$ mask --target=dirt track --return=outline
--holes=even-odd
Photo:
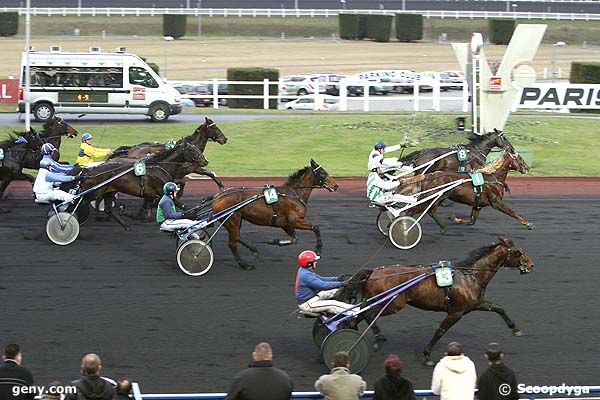
[[[95,351],[103,357],[106,376],[129,376],[141,384],[143,392],[226,392],[231,376],[245,366],[257,341],[267,340],[273,344],[276,364],[290,373],[298,390],[311,390],[315,378],[326,371],[311,338],[312,321],[287,318],[295,308],[293,293],[296,253],[315,244],[311,233],[300,233],[300,245],[284,248],[268,246],[264,242],[274,237],[284,237],[281,230],[244,225],[242,233],[257,243],[261,254],[255,271],[248,272],[237,269],[226,245],[226,232],[219,233],[214,248],[218,260],[210,273],[202,278],[189,278],[176,269],[174,258],[175,243],[152,224],[133,223],[131,232],[125,232],[113,223],[92,221],[83,227],[79,241],[69,247],[52,246],[43,233],[45,208],[33,205],[29,199],[9,199],[1,204],[13,212],[1,215],[0,296],[0,342],[20,342],[25,350],[25,364],[31,368],[39,384],[77,378],[81,355]],[[599,247],[597,222],[600,217],[597,197],[509,197],[508,204],[537,225],[531,232],[494,210],[484,209],[476,227],[450,227],[447,236],[442,239],[431,222],[425,221],[422,244],[406,253],[384,243],[374,224],[376,211],[368,208],[360,195],[329,194],[316,197],[310,206],[310,220],[320,225],[325,240],[321,274],[350,273],[366,263],[370,266],[463,258],[469,251],[493,241],[499,233],[511,237],[537,262],[533,274],[520,276],[516,271],[501,270],[488,289],[488,298],[501,304],[524,331],[524,337],[514,338],[496,314],[473,313],[457,324],[434,350],[433,356],[439,357],[448,341],[460,340],[480,371],[486,366],[481,354],[487,342],[499,341],[507,351],[507,363],[517,371],[520,381],[529,384],[599,384],[600,366],[596,358],[597,328],[600,324],[600,300],[597,295]],[[398,315],[380,321],[389,341],[382,352],[375,354],[363,375],[370,387],[382,371],[381,364],[387,352],[397,352],[406,364],[406,375],[415,382],[416,388],[428,388],[432,370],[420,365],[420,354],[443,315],[408,308]],[[443,215],[468,213],[467,207],[457,205],[440,210]]]

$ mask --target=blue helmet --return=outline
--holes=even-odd
[[[169,195],[177,191],[180,188],[173,182],[168,182],[164,184],[163,189],[163,193],[167,195]]]
[[[39,164],[40,168],[45,168],[52,165],[52,161],[48,158],[42,158],[42,159]]]
[[[387,147],[385,143],[382,141],[377,141],[374,145],[374,149],[376,150],[380,150],[385,148]]]
[[[84,142],[87,140],[91,139],[94,137],[89,133],[83,133],[81,137],[81,141]]]
[[[44,143],[41,147],[41,153],[45,155],[49,155],[53,153],[52,152],[56,150],[55,146],[51,143]]]

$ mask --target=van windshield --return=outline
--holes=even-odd
[[[159,86],[156,81],[145,68],[139,67],[129,67],[129,83],[146,87],[151,88],[158,88]]]

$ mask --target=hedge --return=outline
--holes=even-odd
[[[572,62],[571,64],[570,83],[600,84],[600,62]],[[593,113],[600,113],[600,110],[596,109],[571,109],[570,112]]]
[[[488,22],[488,33],[490,42],[494,44],[506,45],[509,44],[515,28],[515,21],[506,19],[490,19]]]
[[[148,62],[146,58],[144,57],[140,57],[142,61],[146,62],[146,63],[156,74],[160,76],[160,69],[158,65],[158,64],[152,62]]]
[[[400,41],[410,41],[421,40],[423,36],[423,16],[419,14],[396,14],[395,20],[396,30],[396,38]]]
[[[0,36],[13,36],[17,34],[18,30],[19,21],[19,17],[17,12],[5,12],[0,14]]]
[[[180,38],[184,36],[186,32],[187,19],[187,15],[183,15],[163,14],[163,36],[170,36],[176,39]]]
[[[252,67],[247,68],[228,68],[227,73],[227,81],[262,81],[265,79],[272,81],[279,81],[279,70],[275,69]],[[229,95],[263,95],[263,84],[228,84],[228,91]],[[263,109],[263,99],[233,99],[228,99],[228,108]],[[277,95],[278,85],[269,85],[269,95]],[[277,109],[277,100],[272,98],[269,102],[269,109]]]
[[[338,18],[339,26],[339,30],[340,38],[343,39],[350,40],[363,39],[367,37],[367,15],[355,14],[339,14]]]
[[[392,15],[367,15],[367,38],[372,39],[377,42],[389,42],[391,34],[393,20],[394,16]]]

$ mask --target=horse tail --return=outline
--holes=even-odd
[[[133,147],[131,146],[120,146],[114,150],[112,155],[106,159],[120,158],[119,157],[125,156],[129,153],[127,152]]]
[[[355,303],[361,300],[363,296],[363,285],[365,281],[367,281],[373,271],[369,269],[362,269],[357,272],[351,277],[347,286],[340,289],[335,297],[337,300],[349,303]]]

